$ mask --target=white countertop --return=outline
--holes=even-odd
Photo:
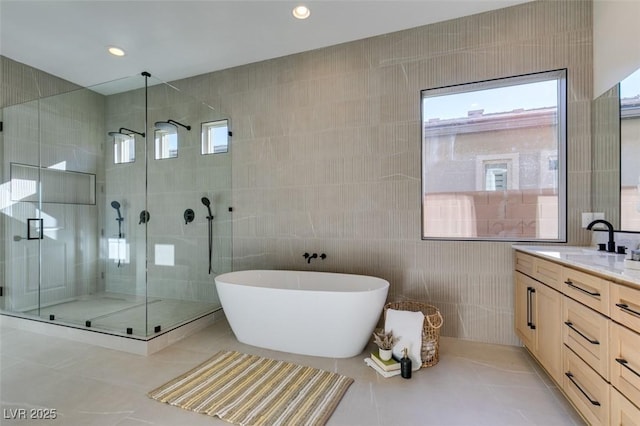
[[[513,245],[513,249],[544,258],[563,264],[580,268],[617,281],[623,281],[634,285],[640,287],[640,270],[629,269],[624,267],[624,260],[630,255],[611,253],[604,251],[599,251],[594,247],[568,246],[543,246]]]

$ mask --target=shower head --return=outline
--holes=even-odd
[[[192,126],[183,124],[177,121],[170,119],[166,121],[159,121],[154,123],[155,129],[165,131],[170,133],[176,131],[178,125],[184,128],[190,132]]]
[[[210,200],[206,197],[202,197],[201,200],[202,204],[207,207],[209,215],[207,218],[208,220],[212,220],[213,219],[213,215],[210,206]]]
[[[118,135],[132,136],[130,135],[132,134],[136,134],[142,136],[140,137],[145,137],[145,133],[143,132],[139,132],[129,129],[121,127],[118,131],[116,131],[108,132],[108,135],[114,137]]]
[[[116,220],[122,220],[122,217],[120,212],[120,208],[121,206],[119,202],[114,200],[114,201],[111,202],[111,206],[115,209],[116,209],[118,215],[118,219]]]

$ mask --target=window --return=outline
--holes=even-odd
[[[135,161],[135,139],[134,135],[124,134],[119,133],[114,136],[114,164],[117,164],[133,162]]]
[[[202,123],[202,148],[201,153],[204,155],[209,154],[224,153],[228,152],[228,138],[229,134],[228,125],[228,119]]]
[[[566,241],[566,70],[552,71],[426,90],[422,91],[422,236],[425,239],[445,239],[519,241]]]
[[[159,130],[155,130],[155,159],[165,159],[174,158],[178,157],[178,138],[177,127],[175,131]]]

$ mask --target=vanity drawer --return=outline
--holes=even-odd
[[[563,390],[576,408],[591,425],[608,425],[610,413],[609,409],[610,405],[610,385],[603,379],[570,349],[566,348],[564,352],[564,363]]]
[[[610,368],[611,384],[617,388],[622,394],[632,401],[640,401],[640,335],[618,324],[611,322],[610,327],[611,340],[610,345]]]
[[[535,258],[533,256],[516,251],[515,260],[515,269],[529,276],[533,277],[534,263]]]
[[[633,330],[640,333],[640,290],[616,284],[611,284],[611,294],[610,315],[612,319],[619,323],[624,325]]]
[[[611,390],[611,425],[640,426],[640,409],[633,404],[628,400],[613,387]]]
[[[601,313],[607,316],[609,315],[609,290],[610,282],[595,276],[590,275],[567,267],[563,267],[563,279],[562,292],[568,296]]]
[[[609,322],[608,318],[568,297],[563,296],[563,342],[579,356],[599,374],[608,381],[609,377],[609,354],[608,350],[609,344]]]
[[[556,263],[537,258],[535,258],[533,265],[533,278],[547,285],[556,290],[561,291],[562,275],[562,266]]]

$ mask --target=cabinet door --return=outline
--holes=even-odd
[[[610,385],[603,379],[569,348],[564,351],[564,366],[563,389],[568,398],[587,421],[592,426],[609,424],[610,416]]]
[[[611,390],[611,425],[640,426],[640,410],[630,402],[613,387]]]
[[[533,277],[537,280],[556,290],[561,291],[562,275],[562,268],[559,264],[541,259],[536,258],[534,262],[533,271]]]
[[[532,290],[536,284],[535,280],[519,272],[515,272],[515,325],[516,333],[523,343],[530,351],[535,352],[535,331],[532,327],[533,316],[532,313],[532,299],[533,297]]]
[[[617,322],[639,333],[640,333],[640,290],[616,284],[611,284],[611,318]]]
[[[558,292],[542,284],[538,283],[535,288],[535,292],[533,296],[533,306],[535,331],[537,332],[536,340],[536,353],[540,363],[547,371],[552,378],[558,383],[562,382],[562,312],[562,295]]]
[[[595,276],[569,268],[562,267],[564,285],[562,290],[564,294],[581,303],[597,311],[606,316],[609,316],[609,290],[610,282]]]
[[[533,276],[534,266],[534,257],[530,255],[519,252],[516,251],[515,258],[515,269],[529,276]]]
[[[563,296],[563,342],[605,379],[609,380],[609,319],[597,312],[579,303],[568,297]]]
[[[640,334],[634,332],[618,324],[611,322],[610,326],[611,342],[610,346],[611,384],[632,401],[636,402],[640,401]]]

